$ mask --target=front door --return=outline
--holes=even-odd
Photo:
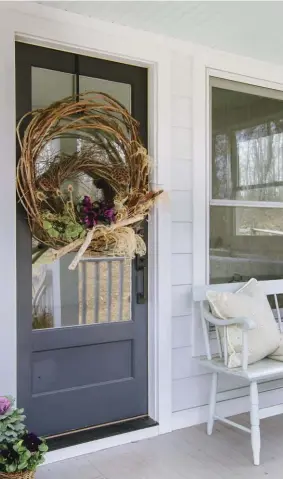
[[[18,405],[25,408],[29,428],[41,435],[59,434],[63,432],[148,415],[148,377],[146,279],[146,260],[131,262],[122,258],[83,259],[75,272],[68,271],[68,267],[73,257],[72,253],[51,264],[32,264],[32,240],[24,212],[19,204],[17,216],[18,359]],[[140,123],[140,132],[145,144],[147,140],[147,69],[68,53],[20,43],[16,43],[16,95],[17,121],[30,110],[45,107],[57,100],[86,91],[98,91],[108,93],[124,105]],[[48,148],[69,151],[79,148],[79,140],[53,140]]]

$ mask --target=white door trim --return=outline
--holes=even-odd
[[[139,33],[125,27],[121,27],[40,5],[17,2],[1,5],[1,19],[4,26],[0,33],[0,62],[1,66],[0,91],[1,108],[0,113],[0,140],[5,152],[0,161],[3,181],[0,190],[0,198],[5,205],[9,199],[10,212],[8,221],[5,220],[5,244],[1,247],[0,258],[5,277],[0,277],[0,290],[6,292],[0,302],[5,314],[1,314],[1,337],[3,333],[6,341],[0,349],[0,363],[9,365],[2,378],[0,372],[1,393],[16,395],[17,386],[16,371],[17,346],[16,333],[16,233],[15,224],[16,212],[15,189],[15,78],[14,43],[15,39],[27,42],[121,62],[149,67],[149,152],[155,161],[152,182],[170,192],[170,104],[170,52],[157,42],[153,42]],[[171,258],[171,218],[169,208],[162,202],[155,208],[149,222],[149,415],[159,423],[158,433],[171,431],[171,278],[169,265]]]

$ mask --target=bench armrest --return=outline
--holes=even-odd
[[[218,327],[222,327],[226,326],[237,325],[241,326],[243,330],[250,330],[255,328],[256,326],[253,320],[252,319],[243,317],[244,318],[235,318],[227,320],[223,320],[214,316],[209,312],[206,310],[204,310],[204,316],[205,320],[212,324],[213,324]]]

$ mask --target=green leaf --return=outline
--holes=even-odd
[[[48,233],[50,237],[54,238],[58,238],[60,235],[58,231],[53,228],[49,228],[51,229],[48,229]]]
[[[14,424],[13,426],[16,432],[17,431],[24,430],[25,428],[24,424],[18,423],[19,424]]]
[[[21,449],[23,442],[23,440],[20,440],[13,445],[13,449],[17,452],[19,452],[20,448]]]
[[[39,445],[39,448],[38,446],[39,451],[43,452],[47,452],[48,451],[48,447],[47,444],[43,443]]]
[[[30,451],[28,450],[26,450],[23,455],[24,456],[26,460],[30,459],[30,458],[32,455]]]
[[[52,227],[52,223],[46,220],[44,220],[43,223],[43,228],[47,230],[51,229]]]
[[[17,464],[13,463],[9,465],[7,465],[7,472],[15,472],[17,468]]]
[[[83,230],[82,226],[78,223],[69,223],[67,227],[66,228],[65,233],[66,237],[68,237],[71,239],[77,238],[81,233]]]

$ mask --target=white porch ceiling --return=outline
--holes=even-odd
[[[143,30],[149,31],[208,46],[214,48],[246,56],[281,64],[283,63],[283,32],[282,28],[283,8],[283,1],[50,1],[48,2],[38,2],[52,8],[56,8]]]

